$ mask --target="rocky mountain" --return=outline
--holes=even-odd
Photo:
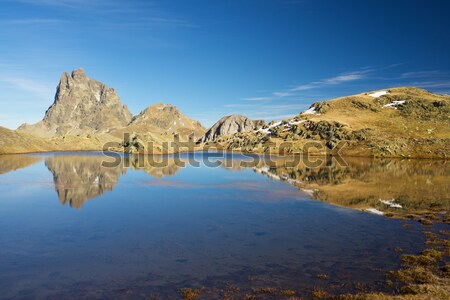
[[[54,102],[46,112],[43,120],[33,125],[25,124],[19,127],[18,131],[27,132],[38,136],[45,137],[86,134],[106,133],[118,128],[126,127],[133,117],[126,106],[122,106],[120,99],[113,89],[100,82],[90,78],[86,75],[83,69],[73,71],[71,75],[67,73],[63,73],[59,82]]]
[[[194,139],[197,139],[203,135],[206,130],[199,122],[192,119],[180,112],[178,108],[172,105],[161,103],[157,103],[157,104],[150,106],[134,117],[126,128],[126,131],[130,132],[145,133],[149,132],[154,133],[158,133],[164,135],[172,135],[179,134],[181,138],[186,139],[192,134]]]
[[[213,125],[204,135],[199,141],[199,143],[204,143],[216,141],[220,137],[230,136],[236,133],[241,133],[250,132],[258,129],[264,126],[266,122],[262,120],[251,120],[243,115],[233,114],[222,118]]]
[[[256,131],[238,132],[226,138],[214,139],[223,147],[230,150],[234,149],[242,151],[263,152],[292,153],[328,154],[339,145],[346,145],[339,150],[342,155],[359,156],[396,157],[418,157],[427,158],[448,157],[450,153],[450,96],[436,94],[420,89],[412,87],[404,87],[377,91],[350,96],[312,104],[309,109],[292,118],[277,122],[273,122]],[[313,148],[304,147],[311,142],[315,142]],[[283,143],[282,149],[278,147]]]

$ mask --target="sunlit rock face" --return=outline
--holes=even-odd
[[[265,125],[265,121],[259,120],[254,121],[244,116],[236,114],[231,115],[223,117],[210,128],[201,139],[199,142],[203,142],[202,143],[214,141],[220,137],[232,135],[236,133],[247,132],[253,131]]]
[[[43,137],[60,136],[68,134],[73,135],[95,133],[105,133],[126,126],[132,120],[132,115],[126,106],[122,106],[120,99],[113,88],[111,88],[100,82],[90,78],[86,75],[83,69],[73,71],[71,75],[66,72],[62,74],[59,84],[58,84],[54,102],[46,112],[43,120],[33,125],[25,124],[19,127],[20,131],[28,132]]]
[[[81,208],[86,200],[92,199],[108,191],[112,191],[118,180],[123,170],[122,163],[114,167],[103,167],[101,162],[105,159],[100,156],[67,156],[63,155],[50,157],[45,160],[46,165],[53,175],[55,189],[62,204],[68,204],[74,208]]]

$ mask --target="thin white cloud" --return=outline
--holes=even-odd
[[[66,22],[65,20],[55,19],[7,19],[5,20],[0,20],[0,24],[5,25],[41,25],[58,24]]]
[[[369,73],[374,72],[374,69],[370,67],[366,67],[361,70],[343,73],[333,77],[324,79],[319,81],[315,81],[296,86],[286,91],[278,91],[272,93],[273,97],[278,98],[290,97],[297,96],[296,92],[305,91],[319,88],[332,85],[337,85],[364,79]],[[262,98],[254,97],[256,98],[245,98],[242,100],[251,99],[264,99]]]
[[[54,92],[54,88],[48,84],[43,83],[35,80],[19,76],[11,75],[6,75],[0,74],[0,83],[6,84],[6,85],[32,94],[42,99],[49,101],[52,99]]]
[[[16,2],[19,2],[27,4],[46,6],[51,6],[69,8],[83,8],[97,6],[108,6],[114,3],[116,1],[96,0],[16,0]]]
[[[445,88],[450,88],[450,81],[426,81],[424,82],[413,82],[412,85],[423,88],[436,88],[440,89]]]
[[[157,17],[147,17],[149,18],[145,18],[141,19],[141,23],[137,24],[150,25],[156,26],[175,27],[198,27],[198,26],[189,22],[184,20],[171,18]]]
[[[430,70],[428,71],[422,71],[408,72],[401,74],[400,78],[420,78],[435,77],[447,75],[449,74],[446,72],[441,71],[437,70]]]
[[[294,96],[294,94],[293,93],[285,92],[273,92],[273,96],[280,98],[292,96]]]
[[[334,77],[329,78],[319,81],[312,82],[296,86],[290,89],[290,91],[303,91],[307,90],[314,89],[330,85],[337,85],[349,82],[360,80],[366,78],[369,73],[373,71],[372,69],[365,69],[367,70],[349,72],[340,74]]]
[[[242,98],[242,100],[247,101],[268,101],[272,99],[268,97],[251,97],[249,98]]]

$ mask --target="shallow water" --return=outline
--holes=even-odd
[[[132,157],[113,168],[102,167],[103,155],[96,153],[67,153],[63,154],[20,155],[0,156],[0,299],[148,299],[152,295],[167,299],[180,298],[179,287],[208,287],[212,292],[208,297],[213,298],[226,287],[246,289],[264,287],[291,289],[304,296],[317,287],[335,285],[342,291],[352,291],[358,283],[369,290],[384,290],[384,273],[399,267],[399,255],[393,248],[400,247],[409,253],[417,253],[423,246],[422,227],[416,222],[395,220],[311,199],[311,195],[332,198],[338,195],[346,200],[345,195],[331,189],[320,190],[321,186],[338,187],[357,179],[370,183],[370,172],[383,172],[385,179],[398,177],[401,170],[415,170],[419,177],[424,172],[438,194],[435,199],[419,187],[412,194],[402,187],[388,189],[399,199],[431,198],[446,207],[449,188],[443,185],[449,177],[447,166],[433,170],[429,162],[395,162],[395,169],[386,168],[386,161],[357,160],[339,169],[326,165],[321,169],[298,168],[290,169],[260,163],[252,169],[235,165],[244,158],[239,155],[228,155],[224,162],[235,160],[229,167],[210,168],[201,163],[199,167],[180,167],[169,157],[166,167],[155,167],[145,163],[141,167]],[[299,191],[300,184],[308,184],[307,192]],[[318,274],[328,274],[329,280],[317,279]],[[359,199],[373,197],[358,195]],[[197,153],[194,157],[201,158],[203,154]]]

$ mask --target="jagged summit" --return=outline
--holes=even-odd
[[[102,133],[126,126],[132,120],[132,115],[126,106],[122,106],[120,99],[115,90],[96,80],[89,78],[85,73],[83,69],[74,70],[70,76],[67,72],[63,73],[59,82],[53,104],[48,108],[42,121],[32,125],[25,124],[19,127],[19,130],[27,132],[43,137],[60,136],[68,134],[73,135],[88,133]]]

